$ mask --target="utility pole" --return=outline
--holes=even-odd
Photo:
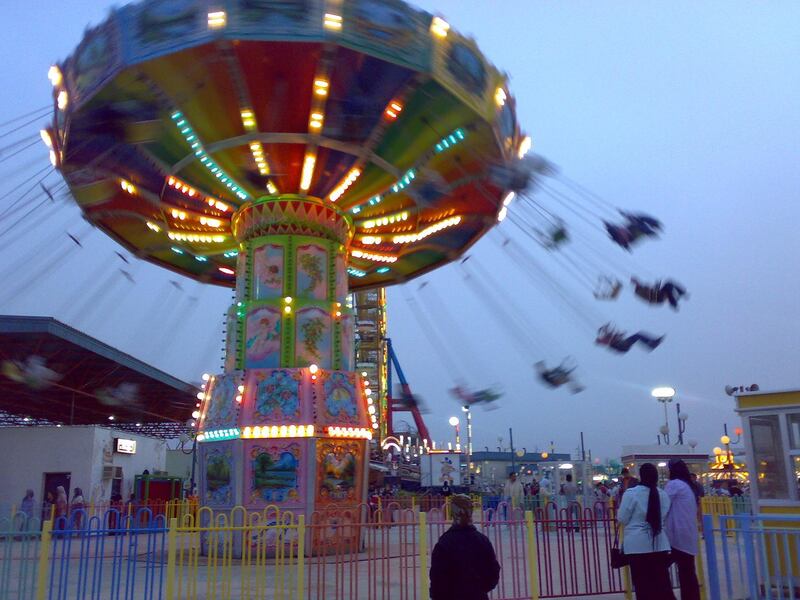
[[[515,457],[515,452],[513,440],[513,432],[512,428],[509,428],[510,445],[512,469],[512,472],[516,472]]]

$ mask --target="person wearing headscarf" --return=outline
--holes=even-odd
[[[488,593],[498,585],[500,571],[500,567],[490,540],[476,529],[472,522],[472,501],[470,497],[462,494],[451,496],[452,526],[441,536],[433,549],[430,572],[430,600],[488,600]]]
[[[677,564],[681,593],[681,600],[700,600],[700,591],[695,566],[695,556],[698,550],[699,497],[686,464],[681,459],[672,459],[669,463],[669,480],[664,489],[670,499],[670,507],[667,515],[665,527],[671,545],[673,561]]]
[[[675,600],[672,590],[668,570],[670,562],[669,554],[670,544],[664,525],[670,506],[669,496],[662,490],[658,488],[658,471],[652,463],[645,463],[639,468],[640,484],[627,490],[624,494],[616,518],[624,527],[623,551],[629,561],[634,588],[637,600]]]

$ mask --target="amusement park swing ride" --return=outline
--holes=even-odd
[[[650,216],[616,209],[562,175],[550,162],[529,153],[532,141],[521,131],[506,76],[486,60],[473,40],[457,33],[445,20],[395,0],[315,0],[301,4],[266,1],[251,5],[229,3],[226,10],[210,10],[199,0],[146,0],[113,10],[106,21],[88,30],[71,57],[50,69],[55,114],[41,136],[85,219],[136,256],[202,283],[232,288],[236,296],[227,314],[224,368],[205,382],[198,422],[201,502],[216,507],[277,505],[301,511],[359,502],[365,493],[367,440],[390,433],[392,411],[411,409],[421,436],[428,434],[392,347],[382,362],[392,361],[401,381],[399,398],[372,396],[368,380],[353,361],[357,306],[348,306],[348,297],[419,277],[459,259],[468,285],[477,290],[483,279],[469,274],[483,268],[465,252],[504,218],[584,281],[589,267],[602,275],[598,282],[589,281],[596,299],[614,300],[624,284],[585,257],[567,253],[575,242],[569,222],[539,200],[543,193],[594,225],[625,251],[662,232],[662,223]],[[664,339],[641,332],[628,335],[608,323],[600,327],[595,343],[623,354],[636,344],[653,351]],[[581,391],[574,362],[569,357],[554,367],[538,361],[533,372],[546,387]],[[635,283],[635,294],[650,305],[669,303],[674,309],[685,291],[673,282]],[[500,394],[488,389],[473,391],[456,382],[452,392],[461,404],[492,403]],[[513,260],[529,267],[529,249],[504,236],[501,245]],[[294,485],[276,488],[258,484],[273,476],[278,468],[295,473]]]

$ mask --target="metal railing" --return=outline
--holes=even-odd
[[[393,504],[377,509],[366,505],[314,512],[306,518],[272,507],[263,510],[194,508],[169,517],[143,508],[130,515],[114,509],[93,517],[83,511],[45,523],[40,533],[38,523],[30,522],[24,530],[7,523],[0,548],[0,600],[11,598],[27,600],[116,599],[199,600],[265,599],[290,600],[421,600],[428,597],[431,550],[451,523],[447,503],[426,512]],[[590,596],[624,592],[628,587],[623,573],[610,568],[609,553],[613,540],[614,516],[601,506],[586,507],[545,505],[534,511],[502,505],[492,509],[474,508],[474,523],[491,541],[502,568],[499,586],[489,595],[494,600]]]
[[[779,600],[800,598],[800,515],[742,515],[705,515],[703,519],[709,596],[711,600],[720,600],[724,598],[742,598]]]

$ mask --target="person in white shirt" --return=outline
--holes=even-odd
[[[695,566],[695,556],[698,551],[699,498],[686,464],[681,459],[672,459],[669,463],[669,480],[664,489],[670,499],[670,506],[666,521],[665,527],[672,549],[672,559],[677,564],[681,593],[681,600],[700,600],[700,593]]]
[[[640,484],[625,491],[616,517],[624,527],[623,551],[629,561],[634,588],[637,600],[675,600],[672,590],[668,570],[670,561],[669,557],[670,543],[664,528],[664,523],[670,507],[670,500],[668,494],[658,488],[658,471],[652,463],[645,463],[640,468]]]
[[[523,508],[524,496],[524,489],[520,481],[518,481],[516,473],[511,473],[505,484],[503,494],[504,500],[507,504],[507,509],[519,509]],[[507,518],[511,518],[507,512]]]

